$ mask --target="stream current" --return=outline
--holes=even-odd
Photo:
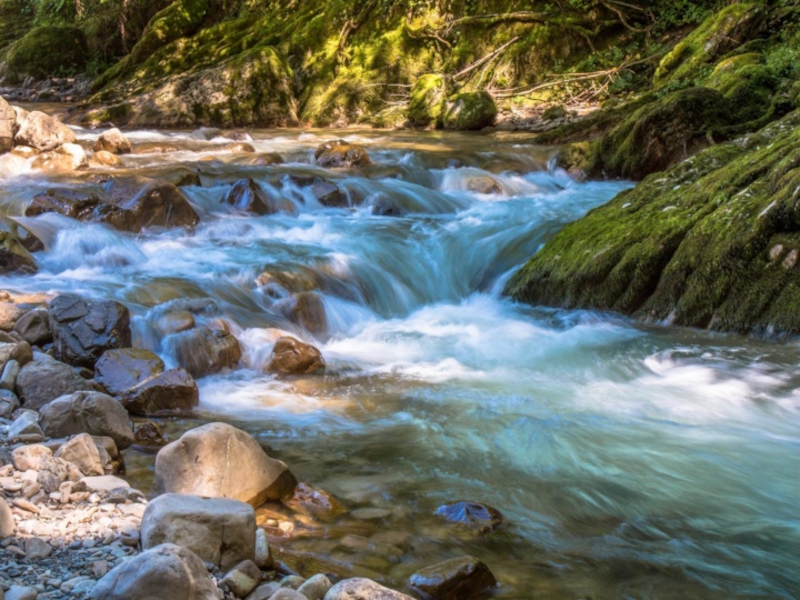
[[[196,413],[159,419],[173,438],[196,423],[222,419],[249,431],[302,480],[331,492],[353,511],[371,518],[327,524],[298,522],[294,531],[274,543],[289,564],[371,577],[401,590],[415,569],[468,553],[486,562],[501,583],[498,598],[800,598],[800,346],[794,341],[778,344],[699,331],[639,325],[613,315],[544,309],[516,304],[500,294],[507,277],[562,227],[631,185],[624,182],[576,182],[548,165],[549,153],[518,136],[428,133],[253,131],[256,150],[281,154],[285,164],[249,167],[246,155],[217,152],[221,139],[205,140],[184,132],[129,132],[132,143],[156,142],[178,146],[177,153],[126,155],[122,171],[158,177],[189,169],[200,172],[200,184],[182,187],[202,221],[194,230],[150,230],[135,236],[54,215],[16,219],[46,242],[36,276],[6,277],[1,286],[20,294],[71,292],[125,303],[133,313],[134,345],[149,348],[174,367],[169,339],[158,335],[159,305],[182,298],[211,299],[245,352],[239,369],[199,379],[200,405]],[[30,161],[8,156],[0,158],[0,213],[16,218],[35,194],[54,185],[88,186],[87,176],[46,176],[30,171]],[[278,328],[319,346],[329,366],[324,376],[282,381],[263,373]],[[328,324],[324,332],[310,333],[285,318],[286,289],[255,284],[262,272],[291,274],[321,295]],[[220,202],[233,183],[245,176],[258,181],[269,195],[294,202],[297,215],[252,216]],[[438,506],[453,500],[478,500],[502,511],[506,523],[496,532],[480,536],[433,515]],[[359,170],[325,170],[311,165],[316,146],[337,136],[365,146],[375,165]],[[347,193],[353,208],[324,208],[296,179],[311,175],[332,181]],[[153,453],[131,449],[128,470],[151,492]],[[375,216],[373,206],[384,202],[403,212],[401,216]],[[77,129],[79,140],[89,146],[101,132]]]

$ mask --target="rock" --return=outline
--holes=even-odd
[[[109,199],[95,210],[94,219],[110,225],[119,230],[137,233],[146,227],[194,227],[200,219],[181,190],[171,183],[159,180],[153,180],[137,176],[111,178],[104,186]]]
[[[32,147],[41,152],[49,152],[66,143],[76,143],[76,137],[73,131],[68,127],[54,118],[40,111],[31,111],[21,124],[15,136],[15,144]]]
[[[130,414],[145,416],[152,415],[166,411],[174,411],[191,410],[199,404],[199,391],[196,383],[189,373],[181,368],[168,370],[150,377],[137,385],[119,394],[118,399]]]
[[[110,492],[122,488],[129,488],[130,486],[126,481],[117,477],[108,475],[103,476],[81,477],[73,487],[73,491],[78,492]]]
[[[16,127],[16,113],[4,98],[0,97],[0,155],[10,151],[14,145],[14,135]]]
[[[387,588],[371,580],[364,578],[352,578],[343,580],[331,588],[325,595],[324,600],[413,600],[410,596]]]
[[[274,582],[262,583],[256,589],[246,596],[245,600],[270,600],[281,588],[277,582],[273,581]],[[304,598],[299,599],[304,600]]]
[[[157,497],[149,503],[142,519],[141,528],[142,547],[146,549],[165,543],[173,543],[192,550],[203,560],[212,563],[225,571],[243,561],[255,558],[256,527],[253,507],[241,501],[224,498],[205,498],[195,495],[167,493]]]
[[[116,396],[154,376],[164,372],[164,363],[158,356],[148,350],[136,348],[122,348],[105,351],[95,364],[95,380],[99,383],[112,395]]]
[[[414,590],[434,600],[467,600],[487,597],[497,585],[496,579],[484,563],[474,557],[467,556],[449,560],[417,571],[410,579],[409,585]]]
[[[93,190],[87,191],[81,189],[54,187],[36,195],[31,203],[25,210],[25,216],[32,217],[47,213],[54,212],[78,220],[91,220],[95,209],[102,201],[99,195]]]
[[[29,344],[24,341],[14,341],[13,343],[5,342],[0,342],[0,365],[4,365],[8,362],[13,360],[17,362],[21,365],[26,365],[32,361],[33,354]]]
[[[502,193],[503,189],[499,182],[491,177],[485,176],[483,177],[476,177],[470,178],[467,182],[467,187],[468,191],[480,194],[489,195],[498,194]]]
[[[13,302],[0,302],[0,330],[5,331],[12,331],[16,322],[25,312]]]
[[[16,530],[16,525],[11,510],[4,499],[0,496],[0,540],[8,537],[14,534]]]
[[[25,34],[5,49],[4,61],[6,62],[4,71],[9,83],[19,84],[30,89],[35,82],[46,80],[55,74],[66,71],[77,72],[82,70],[91,54],[88,49],[85,36],[79,27],[48,25],[24,28]],[[51,85],[46,82],[39,89],[52,89]],[[38,98],[43,100],[48,95],[40,93]],[[55,99],[55,94],[51,94],[50,100]],[[30,85],[24,86],[26,80]]]
[[[353,510],[351,514],[355,519],[368,521],[385,519],[391,515],[391,510],[374,507],[367,507]]]
[[[326,491],[316,488],[306,483],[301,482],[296,487],[291,497],[282,501],[286,506],[292,510],[298,513],[311,516],[324,521],[330,521],[347,512],[347,510],[339,501]]]
[[[234,368],[242,356],[242,351],[238,340],[231,334],[227,332],[205,328],[198,328],[179,333],[170,338],[169,343],[173,349],[178,363],[194,377],[201,377],[219,372],[227,368]]]
[[[328,182],[323,181],[314,183],[311,187],[311,193],[323,206],[332,207],[348,207],[348,202],[347,198],[336,185]]]
[[[37,482],[45,493],[48,494],[59,491],[61,484],[67,481],[76,481],[80,479],[81,474],[77,467],[62,459],[54,457],[43,457],[40,464],[40,468],[37,477]]]
[[[444,504],[435,511],[435,514],[442,517],[449,522],[462,524],[474,529],[478,530],[482,533],[487,533],[500,527],[503,523],[503,516],[498,510],[488,505],[472,501],[457,501]]]
[[[61,362],[53,360],[33,361],[22,367],[16,381],[17,391],[23,406],[35,410],[39,410],[48,403],[58,397],[78,391],[87,391],[92,389],[91,384],[80,376],[74,368]]]
[[[250,435],[229,425],[221,423],[211,423],[188,431],[178,440],[162,448],[156,458],[155,467],[157,488],[164,492],[190,494],[219,498],[233,498],[256,506],[268,500],[278,500],[291,494],[298,482],[283,462],[270,458]]]
[[[20,364],[16,360],[10,359],[5,365],[0,376],[0,389],[13,392],[16,388],[16,380],[20,371]]]
[[[130,317],[128,309],[120,303],[113,301],[90,301],[74,295],[59,295],[50,302],[50,325],[54,341],[54,354],[57,359],[72,365],[93,368],[97,360],[106,350],[130,347],[131,343]]]
[[[38,596],[38,592],[36,588],[32,587],[12,585],[5,594],[5,600],[36,600]]]
[[[30,444],[15,448],[12,452],[12,461],[15,469],[22,472],[30,470],[39,471],[42,459],[46,457],[52,457],[53,454],[49,447],[39,444]]]
[[[90,159],[90,166],[95,167],[101,166],[102,167],[118,167],[123,166],[123,162],[116,154],[103,150],[94,152]]]
[[[171,544],[164,544],[148,550],[120,564],[98,581],[91,593],[91,598],[98,600],[128,600],[137,599],[160,600],[218,600],[216,587],[211,580],[201,559],[190,550]]]
[[[160,335],[164,336],[189,330],[195,327],[196,323],[194,316],[189,310],[176,310],[170,311],[158,317],[154,324],[155,328]]]
[[[130,142],[122,133],[118,128],[113,128],[102,133],[92,148],[96,152],[105,151],[114,154],[123,154],[130,153],[132,148]]]
[[[34,443],[42,441],[46,438],[39,423],[35,412],[29,411],[25,411],[14,420],[8,430],[8,439],[13,442],[16,441],[27,443]]]
[[[225,575],[222,580],[234,594],[241,598],[253,591],[263,578],[261,572],[254,562],[250,560],[245,560],[238,564]]]
[[[40,346],[48,343],[53,340],[49,322],[49,312],[45,309],[35,309],[23,314],[16,322],[13,328],[22,338],[30,344]]]
[[[264,569],[272,568],[273,560],[269,539],[263,528],[256,528],[255,539],[254,561],[259,568]]]
[[[296,213],[294,205],[290,201],[283,199],[274,199],[267,195],[258,183],[250,179],[243,179],[236,182],[226,196],[224,197],[223,202],[231,205],[240,210],[261,215],[265,215],[272,214],[283,211],[292,214]]]
[[[299,587],[297,591],[309,600],[322,600],[327,592],[332,588],[332,584],[328,578],[322,574],[317,574],[309,579]]]
[[[287,315],[293,322],[299,325],[314,336],[322,336],[327,330],[327,317],[323,301],[317,293],[311,292],[302,292],[293,296],[286,309]]]
[[[49,171],[74,171],[82,168],[88,166],[88,159],[84,150],[80,145],[72,143],[66,143],[53,150],[40,154],[34,160],[31,167],[36,170]]]
[[[234,142],[221,145],[214,149],[219,152],[244,153],[252,153],[256,152],[255,147],[251,144],[243,142]]]
[[[269,600],[307,600],[307,597],[295,590],[290,588],[281,588],[274,592],[273,595],[269,597]]]
[[[279,339],[275,344],[270,362],[267,368],[268,372],[284,375],[312,374],[323,371],[325,367],[325,362],[319,350],[294,338],[286,336]]]
[[[46,542],[40,538],[37,537],[27,538],[25,545],[25,556],[26,560],[40,560],[48,557],[52,552],[53,548]]]
[[[127,412],[121,404],[105,394],[89,391],[80,391],[60,397],[41,408],[40,416],[42,427],[50,437],[61,437],[85,432],[94,435],[111,437],[121,451],[133,443],[134,436],[131,423]]]
[[[445,78],[438,74],[426,74],[419,77],[414,84],[411,91],[408,112],[409,120],[414,124],[421,127],[436,126],[439,122],[443,110],[447,89]]]
[[[83,433],[73,437],[56,451],[55,456],[73,464],[80,470],[83,475],[91,476],[104,475],[103,463],[101,459],[99,450],[93,438],[89,434]]]
[[[16,235],[10,232],[0,232],[0,275],[5,275],[11,273],[31,274],[37,272],[38,268],[35,260]]]
[[[484,90],[477,92],[468,92],[457,94],[446,101],[442,121],[444,128],[452,130],[479,130],[494,124],[498,112],[498,108],[490,94]]]
[[[354,167],[364,166],[372,164],[369,156],[365,149],[358,145],[348,143],[343,140],[338,140],[321,144],[315,152],[315,159],[318,165],[325,168]]]
[[[154,445],[159,446],[165,445],[170,442],[168,438],[157,424],[151,421],[147,421],[137,426],[134,433],[136,443],[141,445],[152,446]]]
[[[6,389],[0,389],[0,418],[6,419],[10,419],[12,415],[20,406],[20,402],[17,396],[12,392]]]

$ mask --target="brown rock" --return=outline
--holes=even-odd
[[[137,426],[134,433],[135,443],[147,446],[162,446],[168,444],[169,440],[158,424],[151,421],[145,421]]]
[[[94,210],[102,201],[98,194],[91,191],[80,190],[71,188],[52,188],[44,192],[37,194],[30,205],[25,210],[25,216],[37,216],[45,213],[54,212],[79,220],[90,220]]]
[[[164,411],[174,411],[191,410],[199,404],[199,391],[196,383],[189,373],[181,368],[168,370],[154,375],[119,394],[119,400],[130,414],[146,416],[160,413]]]
[[[329,182],[322,181],[314,183],[311,187],[311,192],[314,196],[323,206],[332,207],[347,207],[348,203],[347,198],[336,185]]]
[[[194,227],[199,221],[199,217],[179,188],[170,183],[136,176],[111,178],[104,186],[109,199],[94,210],[94,219],[108,224],[121,231],[139,232],[146,227]]]
[[[290,375],[311,374],[323,371],[325,367],[325,362],[319,350],[294,338],[286,336],[279,339],[274,346],[271,360],[267,368],[269,372],[281,375]]]
[[[91,435],[84,433],[74,436],[57,450],[55,454],[55,458],[60,458],[76,466],[84,476],[97,476],[104,475],[104,470],[103,465],[97,445]]]
[[[121,451],[133,443],[134,438],[132,426],[127,412],[121,404],[109,396],[95,391],[80,391],[67,396],[62,396],[43,407],[40,412],[40,423],[45,433],[51,437],[61,437],[85,432],[94,435],[111,437]]]
[[[290,201],[283,199],[274,199],[267,195],[258,183],[250,179],[243,179],[236,182],[223,200],[226,203],[231,205],[240,210],[261,215],[273,214],[281,211],[294,214],[295,210],[294,206]]]
[[[295,295],[292,302],[289,305],[289,318],[295,323],[299,325],[313,335],[318,336],[324,334],[327,330],[327,319],[323,302],[321,298],[318,294],[311,292],[304,292]]]
[[[261,581],[263,577],[259,568],[252,560],[247,560],[238,564],[225,575],[222,580],[235,595],[242,598],[254,590]]]
[[[346,508],[328,492],[314,487],[306,483],[301,482],[296,487],[292,496],[283,500],[284,505],[296,512],[316,518],[325,521],[330,521],[347,512]]]
[[[39,410],[47,404],[58,397],[78,391],[87,391],[93,389],[90,383],[81,377],[74,368],[64,363],[54,360],[46,360],[42,361],[33,361],[22,367],[16,381],[17,392],[24,407],[35,410]]]
[[[338,140],[322,144],[315,152],[315,158],[318,165],[328,168],[345,167],[355,167],[373,164],[364,148],[360,146],[348,143],[342,140]]]
[[[26,341],[30,344],[39,346],[49,343],[52,339],[52,335],[49,323],[49,312],[45,309],[34,309],[26,313],[19,318],[14,325],[14,330]]]
[[[240,344],[234,336],[227,332],[205,328],[197,328],[174,335],[169,341],[174,350],[177,361],[184,368],[194,377],[201,377],[218,372],[226,368],[234,368],[242,356]]]
[[[81,146],[73,143],[65,143],[57,148],[39,155],[35,158],[32,164],[32,168],[36,170],[47,171],[63,171],[68,172],[77,170],[87,166],[88,160],[84,150]]]
[[[122,133],[118,128],[113,128],[102,133],[99,137],[93,148],[95,152],[105,151],[114,154],[125,154],[131,152],[131,143]]]
[[[12,272],[19,273],[35,273],[38,269],[35,259],[31,255],[16,235],[10,232],[0,232],[0,275],[4,275]]]
[[[496,587],[497,581],[487,566],[475,557],[466,556],[453,559],[424,568],[412,575],[409,583],[410,587],[424,596],[436,600],[467,600],[484,598],[490,595],[492,590]]]
[[[20,125],[15,137],[15,144],[34,148],[40,152],[49,152],[66,143],[73,143],[77,140],[74,132],[68,127],[54,118],[40,111],[31,111]]]
[[[105,150],[96,151],[91,157],[90,161],[91,166],[120,167],[125,163],[115,154]]]

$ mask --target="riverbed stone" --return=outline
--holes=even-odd
[[[315,347],[288,336],[277,339],[266,371],[280,375],[294,375],[313,374],[323,371],[325,367],[325,362],[319,350]]]
[[[473,501],[456,501],[447,503],[439,507],[435,512],[435,514],[442,517],[449,522],[462,524],[472,529],[475,529],[482,533],[487,533],[500,527],[503,523],[503,516],[498,510],[486,504]]]
[[[313,576],[300,586],[297,591],[309,600],[322,600],[327,592],[332,588],[332,584],[328,578],[323,574],[318,574]]]
[[[82,433],[74,436],[60,447],[56,452],[55,456],[73,464],[86,476],[98,476],[104,474],[103,462],[100,455],[100,452],[92,436],[86,433]]]
[[[162,372],[165,366],[162,360],[151,351],[139,348],[119,348],[105,351],[95,364],[95,380],[103,386],[110,394],[115,396]]]
[[[103,185],[108,198],[94,212],[94,219],[112,226],[116,229],[136,233],[147,227],[193,227],[199,222],[199,218],[183,192],[173,184],[165,181],[150,179],[138,176],[113,177]]]
[[[284,463],[268,456],[254,438],[245,432],[224,423],[212,423],[187,431],[177,440],[162,448],[157,454],[155,463],[156,485],[161,492],[201,495],[216,498],[232,498],[257,506],[268,500],[277,500],[291,495],[298,482]]]
[[[414,600],[410,596],[394,590],[385,587],[369,579],[363,578],[350,578],[342,581],[333,586],[324,596],[324,600]]]
[[[67,461],[53,456],[42,458],[36,480],[45,494],[49,494],[54,492],[59,491],[61,484],[67,481],[78,481],[82,475],[78,468]]]
[[[225,575],[222,580],[235,595],[242,598],[254,590],[263,578],[261,571],[255,563],[251,560],[245,560],[238,564]]]
[[[15,144],[34,148],[40,152],[49,152],[66,143],[74,143],[76,139],[75,133],[68,127],[56,119],[40,111],[31,111],[20,125],[15,137]]]
[[[325,310],[324,304],[319,294],[312,292],[302,292],[294,295],[286,304],[285,311],[290,319],[308,332],[315,336],[321,336],[325,334],[327,330],[327,316]]]
[[[34,587],[27,586],[11,585],[5,595],[5,600],[36,600],[38,596],[38,590]]]
[[[195,495],[167,493],[157,497],[149,503],[142,519],[141,528],[142,547],[146,549],[165,543],[173,543],[190,549],[202,559],[224,570],[230,569],[245,560],[253,560],[255,556],[255,513],[253,507],[241,501],[225,498],[206,498]]]
[[[470,556],[464,556],[439,563],[422,569],[413,574],[409,582],[410,587],[424,596],[437,600],[468,600],[474,598],[482,598],[488,596],[497,584],[495,577],[484,563],[478,559]]]
[[[242,356],[242,350],[238,340],[231,334],[225,331],[202,328],[197,328],[176,334],[170,338],[169,343],[174,350],[176,359],[180,365],[194,377],[201,377],[219,372],[227,368],[234,368]]]
[[[312,194],[323,206],[330,207],[344,207],[348,206],[347,198],[336,185],[329,182],[321,181],[313,184],[310,189]]]
[[[52,187],[35,195],[33,201],[25,208],[25,216],[34,217],[42,214],[54,212],[78,220],[90,220],[96,207],[103,202],[97,190],[91,189],[79,189],[68,187]]]
[[[22,338],[30,344],[40,346],[48,343],[53,340],[49,322],[49,310],[40,308],[31,310],[23,314],[16,322],[13,328]]]
[[[72,365],[93,368],[97,360],[106,350],[130,347],[131,343],[130,314],[125,306],[115,301],[97,301],[89,300],[73,295],[66,294],[58,296],[50,302],[50,326],[54,341],[54,354],[57,359]]]
[[[259,568],[264,569],[272,568],[273,560],[268,536],[263,528],[257,527],[255,535],[255,544],[254,561]]]
[[[324,490],[315,487],[301,481],[296,487],[291,497],[283,500],[285,506],[298,513],[310,516],[323,521],[330,521],[341,515],[346,513],[347,509],[332,495]]]
[[[370,165],[372,162],[366,150],[361,146],[355,144],[351,144],[343,140],[337,140],[322,144],[315,151],[315,159],[318,165],[326,168],[355,167]]]
[[[80,391],[69,395],[62,396],[54,400],[41,409],[40,420],[44,430],[50,437],[62,437],[86,432],[92,435],[111,437],[121,451],[133,443],[134,437],[131,422],[127,412],[121,404],[108,395],[93,391]]]
[[[12,415],[21,405],[18,397],[12,392],[6,389],[0,389],[0,418],[6,419],[10,419]]]
[[[12,331],[16,322],[25,313],[18,305],[13,302],[0,302],[0,330],[8,332]]]
[[[169,440],[158,424],[152,421],[146,421],[137,425],[134,433],[135,439],[135,443],[147,446],[162,446],[168,444]]]
[[[134,599],[165,600],[185,599],[190,600],[218,600],[217,590],[200,558],[190,550],[173,544],[165,544],[150,549],[135,557],[120,564],[99,580],[89,596],[95,600],[130,600]]]
[[[2,370],[2,374],[0,374],[0,389],[12,392],[16,390],[16,380],[20,371],[20,365],[18,361],[11,359],[5,365]]]
[[[112,128],[100,134],[93,147],[94,152],[106,151],[115,154],[126,154],[131,152],[132,147],[130,142],[118,128]]]
[[[181,368],[167,370],[150,377],[121,393],[117,397],[130,414],[142,416],[154,415],[163,411],[174,411],[191,410],[199,404],[199,390],[195,381],[187,371]]]
[[[35,410],[39,410],[48,403],[58,397],[78,391],[87,391],[92,389],[91,384],[86,380],[71,366],[56,360],[35,360],[22,367],[16,381],[17,392],[24,407]]]

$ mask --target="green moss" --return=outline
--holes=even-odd
[[[486,92],[467,92],[454,95],[447,100],[442,118],[443,128],[448,129],[468,131],[481,129],[493,125],[497,115],[498,109],[491,95]]]
[[[563,105],[555,105],[557,106],[552,106],[545,110],[542,115],[542,119],[546,121],[550,121],[555,120],[566,118],[567,112]]]
[[[425,127],[438,122],[443,111],[447,88],[444,76],[437,74],[426,74],[418,78],[411,91],[408,112],[409,120],[416,125]]]
[[[612,310],[647,320],[746,333],[800,332],[800,213],[797,208],[800,176],[800,113],[795,112],[746,138],[712,147],[664,173],[656,174],[565,229],[554,238],[509,282],[506,292],[519,300],[544,305]]]
[[[8,48],[6,55],[6,75],[13,82],[19,82],[29,75],[40,80],[53,75],[77,74],[87,63],[87,48],[83,34],[79,29],[71,27],[42,26],[32,29]]]

